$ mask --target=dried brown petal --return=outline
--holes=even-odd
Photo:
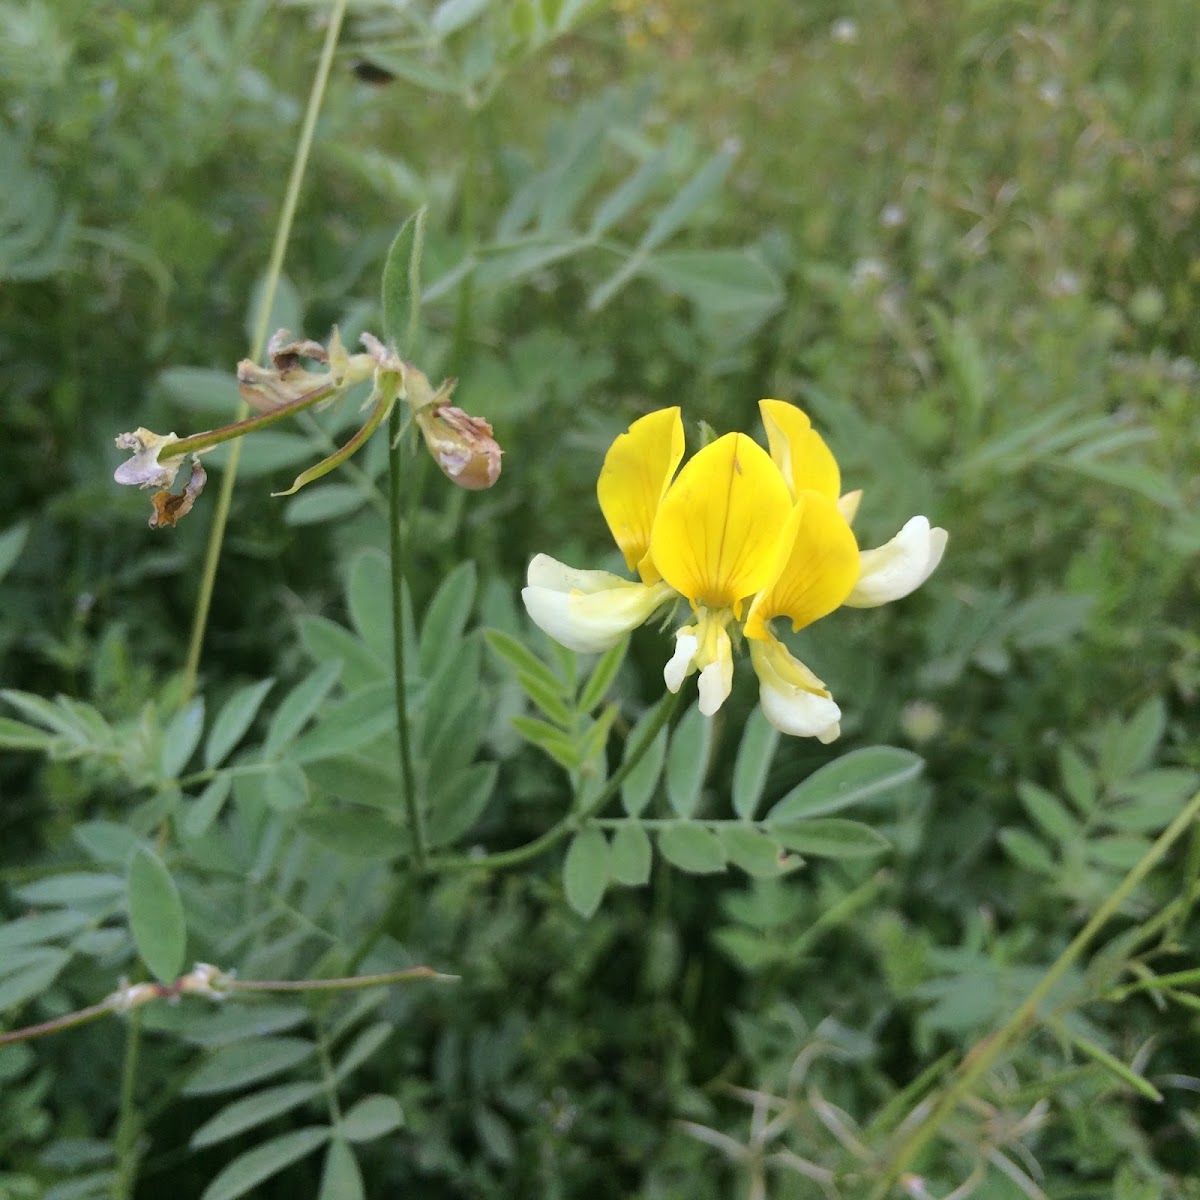
[[[207,481],[207,475],[198,458],[193,456],[190,477],[182,492],[176,495],[166,490],[155,493],[152,497],[154,512],[149,521],[150,528],[160,528],[167,525],[174,527],[181,518],[187,515],[202,492]]]
[[[485,420],[472,416],[452,405],[442,404],[435,407],[417,409],[414,414],[428,448],[443,473],[458,486],[468,490],[481,490],[492,487],[500,475],[502,450],[492,435],[492,426]]]

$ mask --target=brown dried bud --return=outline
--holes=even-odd
[[[500,475],[502,450],[492,435],[492,427],[486,420],[472,416],[448,403],[416,409],[413,415],[420,428],[427,447],[441,470],[455,484],[467,490],[483,490],[491,487]]]
[[[191,473],[183,492],[176,494],[166,490],[155,493],[152,497],[154,512],[149,521],[150,528],[160,528],[167,525],[174,527],[181,518],[187,515],[202,492],[207,481],[207,475],[197,456],[193,456],[192,461]]]
[[[377,366],[372,354],[348,355],[335,327],[327,350],[321,343],[310,340],[292,340],[287,330],[279,330],[271,338],[267,348],[273,367],[263,367],[249,359],[239,362],[237,373],[240,393],[247,404],[257,412],[266,413],[326,393],[331,399],[340,391],[371,376]],[[312,371],[301,365],[303,360],[327,365],[324,371]]]

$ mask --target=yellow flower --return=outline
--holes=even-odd
[[[839,735],[840,710],[826,687],[771,631],[770,621],[785,616],[796,632],[843,605],[870,606],[906,595],[926,579],[941,559],[947,534],[915,516],[888,545],[861,553],[850,527],[861,493],[840,494],[840,470],[834,457],[803,411],[777,399],[759,402],[770,453],[743,434],[727,434],[698,451],[675,477],[684,447],[679,408],[662,409],[638,420],[610,447],[597,485],[600,507],[630,570],[637,570],[641,583],[604,572],[578,571],[540,554],[532,561],[522,599],[536,624],[567,647],[593,653],[606,649],[672,599],[686,599],[696,619],[676,630],[675,651],[663,670],[667,688],[677,692],[690,674],[699,671],[699,708],[706,716],[717,712],[732,689],[734,638],[747,638],[765,715],[781,732],[831,741]]]

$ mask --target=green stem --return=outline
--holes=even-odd
[[[31,1040],[90,1022],[113,1011],[115,1006],[111,997],[99,1003],[48,1021],[0,1034],[0,1046]]]
[[[116,1164],[112,1192],[113,1200],[131,1200],[137,1173],[137,1142],[140,1130],[135,1100],[138,1055],[140,1046],[141,1019],[140,1010],[130,1011],[121,1088],[119,1116],[114,1141]]]
[[[274,993],[320,991],[340,991],[393,985],[398,983],[422,980],[441,982],[457,982],[459,977],[438,972],[427,966],[418,966],[390,972],[328,979],[276,980],[241,980],[223,977],[220,982],[221,990],[231,992],[270,992]]]
[[[390,424],[391,447],[389,458],[390,553],[391,567],[394,688],[397,723],[398,746],[403,789],[413,847],[413,864],[417,874],[424,874],[427,866],[424,826],[416,789],[410,741],[405,654],[404,599],[405,553],[402,455],[401,405],[397,404],[392,409]]]
[[[324,42],[295,154],[262,291],[257,323],[249,357],[258,362],[265,348],[273,303],[313,141],[317,119],[323,100],[348,0],[333,0]],[[221,484],[197,597],[181,692],[181,704],[187,702],[195,688],[206,629],[242,446],[241,440],[233,443]],[[243,421],[250,409],[243,401],[239,406],[235,419]]]
[[[660,702],[652,720],[648,723],[638,743],[630,751],[625,760],[600,791],[577,810],[569,814],[536,839],[513,849],[480,856],[449,856],[430,861],[433,869],[446,871],[499,869],[521,864],[540,855],[569,836],[603,807],[619,790],[624,781],[649,750],[659,732],[669,721],[678,703],[678,693],[668,693]]]
[[[1002,1054],[1037,1020],[1039,1006],[1088,947],[1096,936],[1200,813],[1200,795],[1199,791],[1129,872],[1043,976],[1024,1001],[1002,1027],[972,1049],[960,1064],[958,1075],[929,1114],[901,1144],[893,1156],[886,1175],[871,1194],[871,1200],[883,1200],[909,1164],[935,1135],[947,1119]]]
[[[224,442],[236,439],[283,419],[294,415],[332,395],[338,389],[331,384],[296,401],[282,405],[270,411],[225,426],[191,435],[170,444],[160,452],[158,461],[206,450]]]

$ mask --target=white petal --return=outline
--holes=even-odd
[[[617,644],[625,634],[645,621],[673,593],[664,583],[650,586],[628,581],[606,572],[576,570],[540,554],[529,564],[529,585],[522,590],[522,598],[533,622],[561,644],[580,653],[600,653]]]
[[[926,516],[915,516],[909,520],[898,534],[882,547],[861,552],[859,580],[844,604],[854,607],[875,607],[907,596],[926,581],[941,561],[949,537],[943,528],[931,528]]]
[[[692,668],[692,661],[699,646],[698,638],[685,627],[677,632],[675,652],[664,668],[664,680],[669,691],[677,694]]]
[[[710,717],[716,713],[730,694],[732,689],[733,667],[731,655],[710,664],[701,670],[698,682],[699,701],[698,706],[702,715]]]
[[[840,710],[820,681],[803,663],[793,657],[781,643],[773,639],[769,642],[750,641],[752,663],[760,681],[760,703],[764,714],[773,726],[789,736],[815,736],[823,742],[833,741],[839,734]]]
[[[575,569],[545,554],[537,554],[530,563],[527,572],[527,582],[529,586],[564,592],[577,591],[590,594],[620,586],[633,586],[630,581],[610,572]]]

